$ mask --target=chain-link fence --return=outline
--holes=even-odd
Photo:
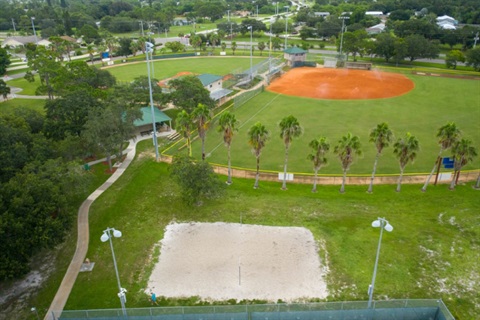
[[[233,70],[230,74],[226,75],[223,80],[223,88],[231,88],[242,84],[249,83],[256,75],[263,74],[268,72],[267,76],[271,74],[274,74],[280,70],[283,64],[283,60],[280,58],[270,58],[263,61],[255,65],[253,65],[251,69],[237,69]]]
[[[244,320],[321,320],[325,319],[360,320],[454,320],[454,318],[448,310],[442,300],[413,300],[407,299],[403,300],[375,301],[372,308],[367,308],[367,301],[349,302],[335,302],[292,304],[267,304],[207,306],[175,307],[169,307],[125,309],[126,317],[121,309],[85,310],[53,312],[53,318],[57,320],[70,319],[96,319],[109,320],[118,319],[141,320]]]
[[[243,105],[248,101],[265,90],[263,84],[262,86],[258,88],[253,90],[247,91],[236,96],[235,95],[234,102],[234,109],[237,109]]]

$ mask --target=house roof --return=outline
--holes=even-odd
[[[302,54],[307,53],[307,51],[302,49],[295,46],[290,48],[289,48],[285,50],[284,49],[284,53],[291,54]]]
[[[69,36],[63,35],[65,36],[60,36],[60,38],[66,41],[73,42],[71,43],[76,43],[77,41],[76,39]]]
[[[451,21],[455,20],[454,18],[447,15],[444,15],[436,18],[437,21],[444,20],[453,20]]]
[[[152,124],[152,116],[151,107],[142,107],[141,109],[142,115],[142,119],[138,119],[134,121],[134,126],[138,127],[139,126],[147,125],[148,124]],[[158,108],[154,107],[155,122],[162,122],[169,121],[172,119],[171,118],[161,111]]]
[[[3,46],[9,45],[11,46],[15,46],[24,45],[28,43],[35,43],[36,41],[36,37],[34,36],[13,36],[5,39],[3,43]],[[43,40],[41,38],[37,38],[37,41]]]
[[[197,78],[201,81],[203,86],[206,86],[212,83],[222,79],[222,77],[217,75],[209,74],[202,74],[197,76]]]

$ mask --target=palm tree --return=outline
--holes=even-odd
[[[431,178],[436,170],[439,170],[441,163],[441,158],[442,152],[448,149],[457,141],[460,136],[461,132],[456,126],[456,124],[452,122],[445,125],[439,128],[436,137],[439,139],[438,142],[440,146],[440,150],[432,170],[426,180],[424,185],[421,190],[425,192]]]
[[[94,46],[90,44],[91,45],[87,45],[87,51],[90,57],[91,63],[93,66],[94,60],[94,56],[95,50]]]
[[[285,145],[285,152],[284,173],[282,190],[286,190],[287,167],[288,161],[288,151],[290,146],[293,139],[300,136],[303,131],[298,121],[294,116],[290,115],[282,119],[279,124],[280,130],[280,136],[283,140]]]
[[[315,176],[314,174],[314,182],[312,192],[317,192],[316,185],[317,187],[317,178],[318,172],[321,168],[327,164],[327,159],[324,155],[330,150],[330,145],[328,142],[326,137],[322,137],[313,140],[309,143],[309,147],[312,149],[312,153],[307,156],[307,157],[313,164]]]
[[[206,105],[199,103],[197,107],[193,110],[192,114],[192,118],[194,122],[197,126],[198,134],[202,142],[202,160],[205,160],[205,143],[206,133],[208,129],[209,125],[209,121],[210,121],[212,117],[212,113],[210,109]]]
[[[254,186],[254,190],[258,188],[259,175],[260,159],[261,152],[265,145],[269,137],[269,132],[264,125],[259,122],[257,122],[249,129],[248,134],[248,143],[252,148],[252,152],[256,158],[256,177]]]
[[[177,114],[176,120],[176,124],[177,130],[187,141],[187,145],[188,151],[189,156],[192,156],[191,141],[191,132],[193,128],[193,120],[191,115],[189,114],[184,110],[181,111],[181,112]]]
[[[451,183],[449,189],[454,191],[455,186],[458,182],[459,177],[461,169],[467,164],[472,161],[477,154],[476,148],[472,146],[472,141],[466,139],[462,139],[456,142],[452,147],[452,152],[454,160],[454,172]]]
[[[399,138],[393,145],[394,149],[394,153],[399,160],[400,170],[400,175],[397,184],[396,192],[400,192],[401,186],[404,170],[408,162],[413,162],[417,156],[417,152],[419,149],[419,143],[418,139],[414,136],[407,132],[404,138]]]
[[[342,165],[343,173],[342,185],[340,189],[340,193],[344,193],[345,191],[346,174],[354,160],[355,155],[361,156],[362,152],[360,148],[361,146],[358,136],[354,136],[350,133],[346,134],[348,135],[342,137],[338,142],[334,149],[334,153],[337,154]]]
[[[379,124],[371,130],[370,135],[370,140],[368,141],[375,143],[377,151],[370,183],[367,192],[371,193],[373,190],[373,183],[376,171],[378,160],[384,148],[389,146],[393,138],[393,133],[390,129],[387,123],[383,123]]]
[[[228,175],[227,184],[230,185],[232,184],[231,171],[231,158],[230,154],[231,148],[231,143],[233,138],[234,132],[238,130],[236,126],[238,125],[238,121],[236,119],[235,115],[227,111],[223,113],[219,116],[218,127],[218,131],[223,133],[224,142],[227,147],[228,167]]]

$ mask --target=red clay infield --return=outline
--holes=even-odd
[[[386,98],[398,96],[406,93],[410,91],[414,88],[414,83],[404,75],[370,70],[335,69],[319,68],[309,68],[305,67],[292,69],[278,79],[274,80],[267,90],[287,95],[299,96],[324,99],[367,99]]]

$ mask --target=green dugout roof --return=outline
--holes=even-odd
[[[134,125],[137,127],[149,124],[152,124],[152,116],[151,107],[143,107],[141,108],[142,114],[142,119],[139,119],[134,121]],[[155,122],[166,122],[171,121],[171,118],[161,111],[156,107],[154,107]]]

